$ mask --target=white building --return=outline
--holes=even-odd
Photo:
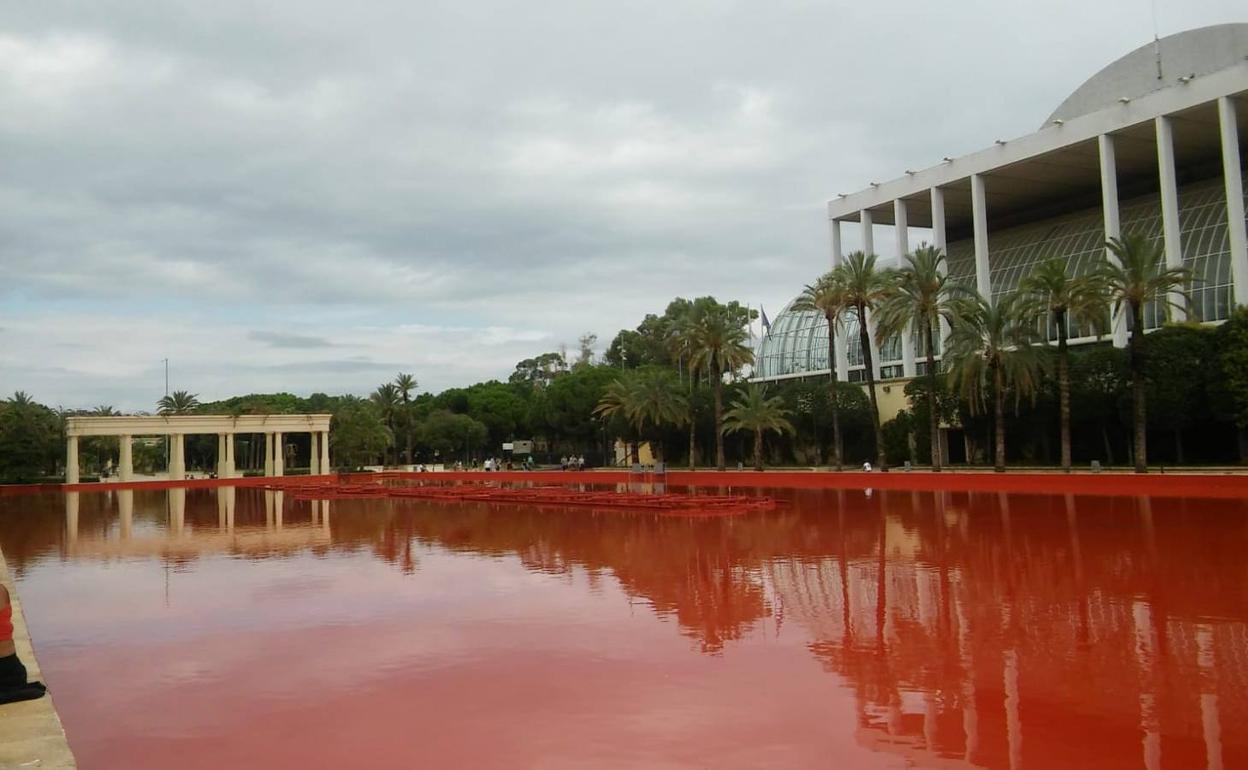
[[[1103,256],[1106,237],[1141,231],[1163,242],[1168,265],[1188,267],[1196,278],[1190,295],[1192,318],[1206,322],[1224,321],[1235,306],[1248,304],[1248,240],[1245,233],[1244,145],[1248,132],[1248,24],[1227,24],[1182,32],[1143,46],[1102,69],[1071,94],[1031,135],[995,142],[983,149],[829,201],[832,267],[842,260],[842,235],[848,227],[859,227],[864,251],[903,255],[919,244],[909,228],[926,228],[925,238],[947,253],[950,276],[992,297],[1011,291],[1033,266],[1056,255],[1067,257],[1076,272],[1090,267]],[[829,374],[827,324],[821,315],[784,308],[756,350],[755,380],[766,381]],[[925,354],[916,335],[887,341],[874,357],[877,380],[911,377],[923,371]],[[837,376],[851,382],[865,379],[857,325],[849,319],[838,339]],[[1146,314],[1146,328],[1157,328],[1164,319],[1155,307]],[[880,225],[892,226],[892,244],[878,243]],[[1117,329],[1115,343],[1125,344],[1125,329]]]

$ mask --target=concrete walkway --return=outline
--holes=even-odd
[[[76,768],[76,762],[71,752],[50,694],[38,700],[0,705],[0,770],[15,768],[37,768],[41,770],[64,770]],[[31,679],[42,680],[39,667],[33,652],[20,601],[2,553],[0,553],[0,580],[8,588],[13,604],[14,639],[18,655],[27,668]]]

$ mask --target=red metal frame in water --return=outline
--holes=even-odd
[[[1042,494],[1065,493],[1110,496],[1139,496],[1248,499],[1248,473],[1168,473],[1164,474],[1019,472],[1007,473],[976,472],[914,473],[895,471],[889,473],[785,471],[753,472],[669,471],[668,483],[672,486],[832,489],[901,489],[919,491],[960,491],[1037,493]],[[621,484],[630,481],[628,471],[561,472],[557,471],[509,472],[437,472],[423,473],[394,471],[378,474],[343,474],[343,478],[399,478],[443,481],[552,483]],[[309,483],[318,478],[333,481],[339,476],[300,476],[158,481],[90,483],[59,486],[64,491],[88,492],[115,489],[149,489],[265,486]],[[25,487],[22,493],[39,490]]]
[[[388,485],[383,482],[397,478],[395,474],[370,474],[367,479],[347,478],[341,481],[326,480],[299,484],[282,483],[270,487],[287,491],[299,500],[335,499],[347,497],[376,497],[409,498],[455,502],[481,502],[657,512],[665,515],[688,516],[730,516],[775,509],[776,501],[771,497],[743,495],[707,495],[672,493],[651,493],[572,489],[565,486],[504,487],[479,479],[483,483],[455,484]]]

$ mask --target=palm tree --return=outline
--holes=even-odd
[[[32,396],[24,391],[19,390],[14,392],[13,396],[9,400],[10,405],[17,407],[26,407],[35,404]]]
[[[979,413],[985,408],[988,394],[992,393],[995,428],[995,471],[1002,472],[1005,468],[1005,433],[1004,406],[1006,389],[1013,388],[1017,403],[1024,396],[1034,398],[1046,362],[1037,344],[1041,339],[1030,308],[1022,295],[1016,292],[1001,297],[995,305],[978,294],[956,300],[952,328],[945,353],[950,379],[970,405],[972,413]]]
[[[163,397],[157,402],[158,411],[159,415],[179,415],[188,413],[199,406],[198,395],[179,390]]]
[[[756,471],[763,471],[763,431],[772,431],[778,433],[795,433],[794,428],[787,418],[788,410],[783,407],[781,397],[767,397],[763,387],[752,384],[746,388],[744,395],[733,401],[732,408],[724,415],[724,424],[726,432],[749,431],[754,432],[754,465]]]
[[[685,362],[685,367],[689,377],[688,390],[688,407],[687,422],[689,430],[688,439],[688,469],[692,471],[696,469],[696,429],[697,425],[694,398],[693,399],[697,371],[693,361],[693,352],[697,337],[696,315],[692,307],[678,319],[670,331],[669,343],[672,350],[677,354],[678,360]]]
[[[1142,346],[1144,330],[1143,310],[1147,302],[1158,302],[1166,314],[1175,303],[1171,297],[1173,292],[1186,289],[1191,279],[1190,270],[1165,267],[1164,247],[1161,241],[1140,233],[1130,233],[1107,241],[1106,246],[1117,259],[1117,265],[1106,258],[1100,270],[1116,315],[1127,309],[1126,320],[1130,327],[1129,350],[1129,364],[1132,380],[1135,472],[1147,473],[1146,442],[1146,413]]]
[[[726,373],[735,372],[743,366],[753,362],[753,354],[747,345],[747,337],[743,327],[734,324],[727,309],[721,305],[700,312],[695,322],[691,363],[694,370],[706,371],[711,378],[714,395],[714,416],[716,440],[716,462],[718,470],[725,471],[725,461],[723,435],[723,378]]]
[[[395,416],[400,404],[399,389],[392,383],[386,383],[378,387],[370,396],[370,400],[380,409],[384,421],[392,437],[391,443],[393,447],[393,437],[395,433]]]
[[[868,317],[892,292],[896,283],[895,270],[876,268],[877,255],[856,251],[846,256],[845,261],[833,271],[837,274],[837,281],[843,285],[846,305],[853,310],[858,321],[860,342],[865,367],[877,453],[877,466],[882,470],[887,470],[882,429],[877,399],[873,357],[871,353]]]
[[[949,280],[944,269],[945,255],[936,247],[923,244],[912,253],[905,256],[905,266],[898,272],[893,292],[881,302],[877,312],[877,336],[882,340],[896,334],[909,334],[912,327],[921,330],[926,351],[926,363],[928,382],[929,425],[931,445],[931,466],[934,473],[942,470],[939,430],[938,389],[934,351],[940,319],[951,320],[956,299],[964,291]]]
[[[830,272],[820,277],[813,285],[808,285],[791,306],[793,310],[820,313],[825,317],[828,329],[828,351],[830,400],[832,411],[833,443],[833,463],[839,472],[843,466],[843,445],[840,423],[836,344],[836,333],[841,324],[841,319],[848,308],[845,291],[837,272]]]
[[[399,373],[396,377],[394,383],[402,404],[402,413],[404,425],[405,441],[405,462],[410,465],[412,463],[413,437],[410,395],[417,386],[417,381],[413,375],[406,373]]]
[[[1071,472],[1071,410],[1068,341],[1068,322],[1081,329],[1090,329],[1099,337],[1106,329],[1108,317],[1107,289],[1103,274],[1099,271],[1077,277],[1068,274],[1068,261],[1062,257],[1053,257],[1039,265],[1020,282],[1019,291],[1025,295],[1035,314],[1045,316],[1045,320],[1056,328],[1058,339],[1057,366],[1058,370],[1061,465],[1064,471]]]
[[[688,417],[688,402],[678,383],[669,370],[658,368],[647,368],[626,373],[609,385],[598,405],[593,411],[606,419],[618,414],[623,415],[639,435],[644,435],[649,427],[653,427],[656,433],[665,425],[682,425]],[[663,458],[661,439],[655,441],[652,445],[659,460]]]

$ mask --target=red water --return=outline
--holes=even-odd
[[[340,500],[323,509],[254,488],[0,497],[0,545],[14,570],[46,679],[82,768],[566,768],[1234,768],[1248,765],[1248,504],[1242,501],[895,491],[766,490],[783,503],[777,511],[715,520],[399,500]]]

